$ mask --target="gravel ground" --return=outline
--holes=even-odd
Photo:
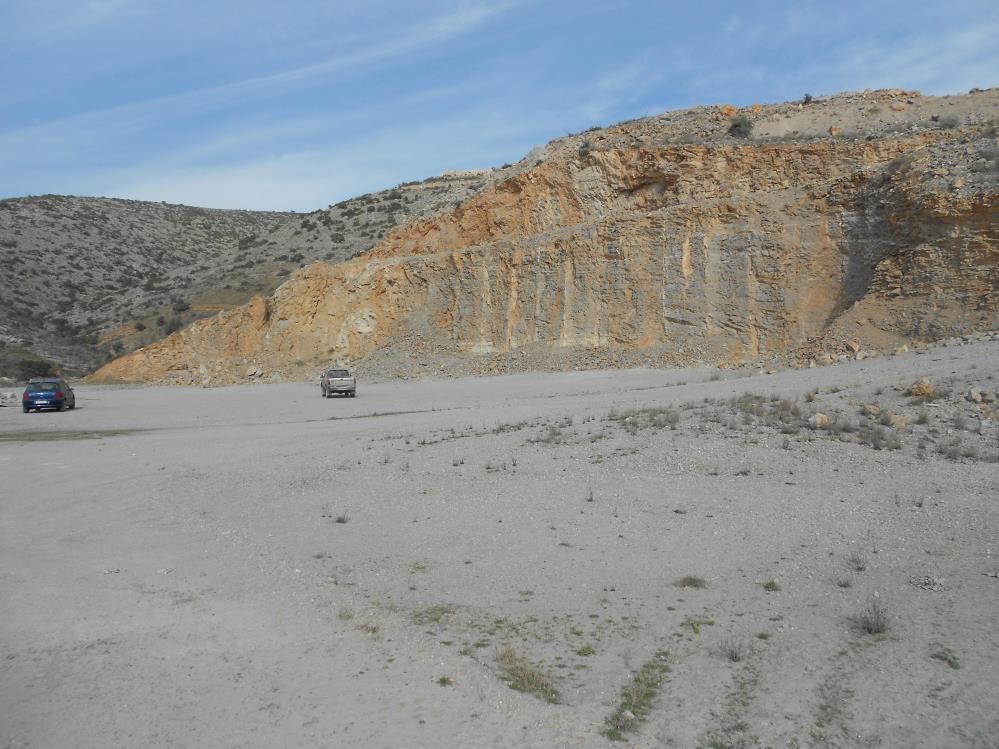
[[[999,342],[989,341],[811,369],[750,376],[711,369],[605,371],[360,384],[358,398],[325,400],[311,383],[205,389],[80,387],[75,412],[24,415],[19,409],[0,408],[0,597],[0,747],[136,746],[599,747],[618,737],[640,747],[993,747],[999,730],[995,701],[998,685],[999,443],[992,415]],[[906,389],[926,376],[935,394],[916,400]],[[982,404],[965,397],[972,387],[984,393]]]

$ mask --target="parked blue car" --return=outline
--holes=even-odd
[[[75,394],[67,382],[60,378],[52,377],[50,378],[32,378],[26,387],[22,397],[23,412],[27,414],[30,410],[55,409],[61,411],[75,408]]]

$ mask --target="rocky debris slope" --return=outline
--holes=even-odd
[[[999,90],[938,99],[895,90],[836,97],[817,103],[746,108],[710,107],[632,122],[559,140],[539,150],[452,210],[396,228],[368,252],[340,264],[316,263],[299,271],[269,297],[201,322],[101,368],[94,379],[216,384],[243,380],[249,370],[259,379],[301,377],[332,361],[391,376],[421,371],[467,372],[643,363],[807,361],[811,357],[887,348],[993,327],[999,310],[999,172],[996,119]]]
[[[91,368],[109,357],[156,341],[193,321],[248,302],[254,295],[270,293],[297,268],[320,259],[337,263],[372,247],[393,227],[448,209],[486,185],[501,171],[454,173],[347,200],[308,214],[220,210],[116,199],[47,196],[0,200],[0,258],[12,272],[0,275],[0,375],[53,361],[73,372]]]

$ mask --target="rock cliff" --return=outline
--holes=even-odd
[[[304,376],[333,361],[373,372],[406,375],[417,361],[435,371],[486,371],[537,367],[703,361],[720,363],[805,358],[842,345],[881,348],[994,326],[999,310],[999,166],[995,122],[997,91],[933,99],[895,90],[837,97],[807,106],[791,104],[740,110],[710,107],[633,122],[556,141],[447,213],[421,218],[394,230],[368,252],[340,264],[315,263],[300,270],[270,296],[189,326],[164,340],[111,362],[94,374],[97,381],[158,381],[211,384],[241,381],[250,372],[272,378]],[[962,116],[955,122],[940,115],[956,105]],[[749,121],[754,137],[737,127],[739,117]],[[853,130],[823,125],[847,119]]]

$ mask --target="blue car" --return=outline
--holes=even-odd
[[[26,387],[22,397],[23,412],[27,414],[30,410],[55,409],[61,411],[75,408],[75,394],[68,384],[61,378],[53,377],[51,378],[32,378]]]

